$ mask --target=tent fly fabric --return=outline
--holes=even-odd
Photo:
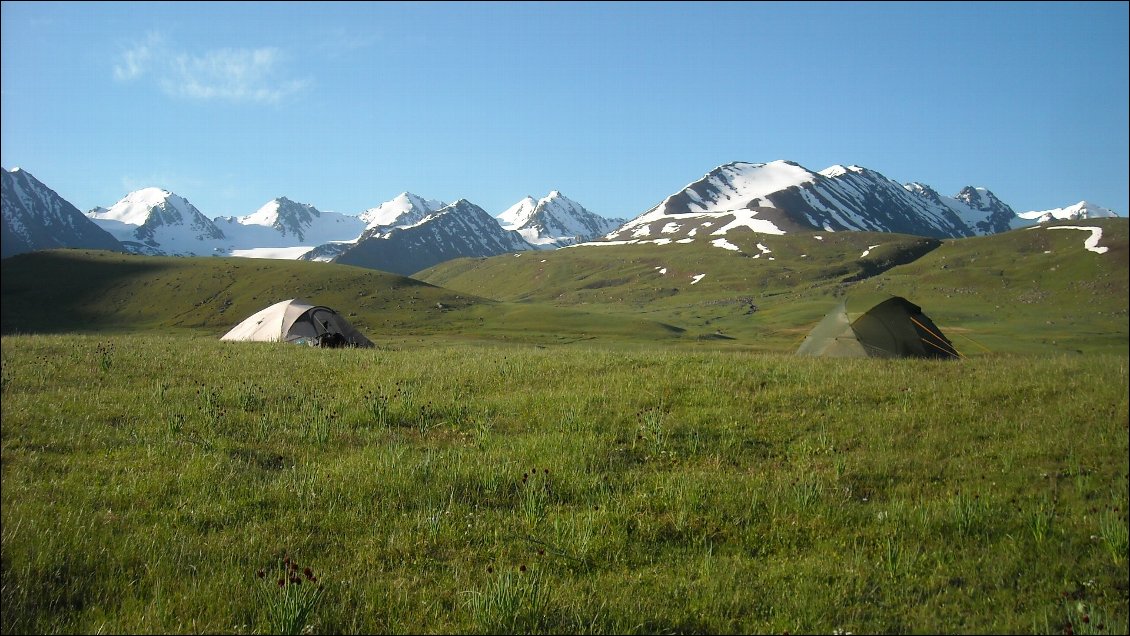
[[[374,347],[373,343],[358,331],[342,316],[331,308],[313,304],[300,299],[292,299],[277,303],[250,316],[220,338],[225,341],[246,341],[287,342],[317,346],[346,347]]]
[[[886,296],[879,299],[845,299],[815,326],[795,354],[805,356],[850,357],[910,357],[950,359],[962,357],[932,320],[923,313],[920,307],[898,296]]]

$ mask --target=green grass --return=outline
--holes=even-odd
[[[231,344],[192,331],[169,334],[7,335],[2,340],[2,624],[4,633],[259,633],[292,631],[295,621],[317,633],[1028,633],[1127,633],[1128,380],[1126,355],[985,356],[954,362],[805,359],[737,350],[484,344],[452,336],[387,338],[374,350],[324,350],[288,345]],[[286,558],[312,569],[316,582],[271,587]]]
[[[739,253],[704,244],[581,248],[452,262],[410,278],[324,263],[214,258],[157,258],[61,249],[4,259],[2,284],[2,625],[4,633],[295,633],[767,633],[1127,633],[1127,573],[1127,224],[1103,220],[1105,255],[1086,252],[1081,231],[1030,230],[939,243],[914,237],[860,233],[770,236],[730,233]],[[789,355],[840,294],[888,290],[920,304],[969,358],[958,362],[801,359]],[[379,346],[365,351],[218,342],[218,336],[256,310],[293,296],[336,307]]]

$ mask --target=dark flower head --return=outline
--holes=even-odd
[[[265,573],[263,569],[258,569],[256,575],[257,573],[257,577],[261,579],[265,577]]]
[[[526,572],[527,570],[526,566],[523,564],[524,565],[520,565],[519,570],[522,572]]]

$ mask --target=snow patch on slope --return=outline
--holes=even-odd
[[[1083,243],[1086,250],[1101,254],[1106,253],[1109,248],[1104,246],[1100,247],[1098,244],[1102,236],[1102,227],[1078,226],[1051,226],[1043,229],[1052,230],[1059,230],[1063,229],[1089,231],[1092,235]],[[1038,229],[1038,227],[1027,228],[1030,229]]]

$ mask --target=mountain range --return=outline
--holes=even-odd
[[[534,249],[518,232],[504,229],[495,218],[478,206],[466,200],[462,199],[425,216],[418,223],[386,229],[380,226],[367,229],[355,243],[347,247],[332,260],[337,263],[358,266],[407,275],[445,261],[463,257],[482,257]]]
[[[554,189],[548,196],[536,201],[529,195],[497,216],[504,228],[518,232],[527,242],[539,249],[551,249],[572,245],[592,237],[604,236],[624,224],[625,219],[607,219],[592,213]]]
[[[867,231],[894,232],[934,238],[956,238],[1008,231],[1018,215],[988,190],[968,187],[952,198],[941,196],[929,187],[918,183],[902,185],[872,170],[855,166],[835,166],[815,173],[792,161],[776,161],[764,164],[738,162],[722,165],[608,235],[609,240],[648,241],[693,237],[699,233],[722,237],[731,229],[742,227],[768,235],[799,231]]]
[[[119,241],[84,215],[76,208],[26,171],[16,168],[11,171],[3,170],[0,190],[2,215],[2,247],[0,251],[0,259],[21,253],[45,249],[72,247],[125,251]]]
[[[151,187],[132,192],[109,208],[96,208],[88,213],[88,217],[115,237],[130,252],[153,255],[176,254],[200,254],[196,250],[225,238],[223,232],[186,199],[161,188]]]
[[[538,200],[529,195],[494,217],[466,199],[450,204],[406,193],[355,215],[326,212],[281,196],[248,216],[209,218],[183,197],[158,187],[134,191],[110,207],[82,213],[24,170],[3,171],[3,256],[53,247],[99,247],[153,255],[212,255],[333,261],[408,275],[449,259],[558,248],[588,243],[687,242],[698,236],[723,237],[736,227],[766,234],[820,231],[858,231],[889,232],[936,238],[959,238],[997,233],[1053,220],[1118,216],[1114,212],[1084,201],[1071,206],[1018,214],[986,188],[966,187],[950,198],[919,182],[901,184],[865,167],[837,165],[815,173],[790,160],[765,163],[732,162],[718,167],[631,220],[608,219],[595,214],[556,190]]]

